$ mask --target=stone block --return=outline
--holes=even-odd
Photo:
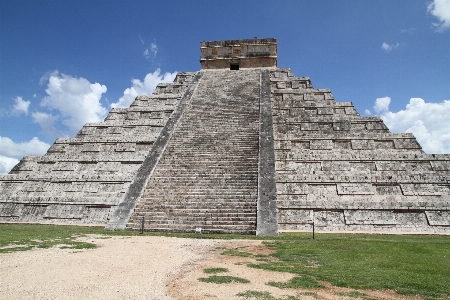
[[[286,209],[280,209],[278,212],[278,222],[286,224],[286,223],[293,224],[291,223],[298,224],[311,224],[313,221],[313,212],[312,210],[308,210]]]
[[[319,229],[321,228],[319,227],[326,227],[331,228],[331,229],[336,227],[338,228],[341,226],[345,226],[345,219],[343,211],[314,211],[314,217],[313,215],[315,227]]]
[[[402,193],[399,185],[377,185],[375,186],[376,190],[376,194],[383,195],[398,195]]]
[[[431,163],[433,170],[438,171],[450,171],[450,161],[431,161]]]
[[[50,204],[52,205],[48,205],[43,216],[43,218],[48,219],[81,219],[81,218],[83,214],[84,207],[83,206],[75,205],[68,205]]]
[[[396,149],[421,149],[421,146],[417,143],[416,139],[409,138],[411,139],[394,139],[394,144]]]
[[[438,185],[430,184],[400,184],[402,191],[403,195],[410,196],[439,196],[443,194],[444,189],[439,187]]]
[[[337,191],[339,195],[374,195],[375,193],[375,188],[372,184],[364,183],[350,183],[346,184],[342,183],[338,183],[340,184],[337,184]]]
[[[416,212],[395,211],[387,210],[344,210],[346,224],[351,225],[373,225],[390,226],[394,225],[407,226],[414,226],[421,227],[426,226],[426,219],[424,213]]]
[[[333,115],[334,111],[333,112],[333,108],[329,107],[318,107],[317,110],[317,114],[320,115]]]
[[[447,211],[425,211],[426,216],[430,225],[433,226],[450,226],[450,211],[446,210]]]
[[[310,143],[310,149],[333,149],[333,144],[332,140],[311,140]]]
[[[370,150],[375,148],[374,140],[370,139],[361,139],[359,140],[352,140],[351,142],[353,151],[354,150]]]

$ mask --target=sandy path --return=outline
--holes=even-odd
[[[72,250],[55,248],[49,249],[37,249],[29,251],[4,254],[0,254],[0,299],[159,299],[163,300],[172,298],[166,295],[165,282],[169,275],[205,255],[209,248],[223,242],[221,241],[159,237],[114,237],[106,239],[94,239],[99,248],[86,250]]]
[[[281,289],[267,285],[268,281],[286,282],[294,276],[288,273],[273,272],[247,267],[246,262],[257,262],[255,258],[221,255],[225,248],[265,255],[271,251],[259,241],[245,240],[205,240],[146,236],[148,237],[114,237],[110,238],[90,237],[84,240],[97,244],[98,248],[81,250],[60,249],[56,247],[49,249],[37,249],[21,252],[0,254],[0,299],[149,299],[162,300],[175,299],[179,300],[216,299],[246,299],[236,294],[248,291],[268,292],[272,296],[282,300],[291,295],[303,300],[321,299],[358,299],[337,295],[353,290],[334,287],[326,283],[327,289]],[[202,270],[217,267],[225,268],[229,271],[220,275],[226,275],[249,279],[250,283],[240,283],[220,284],[200,282],[197,278],[210,276]],[[372,299],[411,299],[389,291],[359,291]]]

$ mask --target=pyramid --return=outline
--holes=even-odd
[[[101,225],[111,230],[125,229],[185,232],[244,233],[271,236],[283,231],[301,231],[314,229],[323,231],[450,233],[450,154],[425,154],[411,133],[391,133],[379,117],[361,117],[350,102],[336,102],[329,89],[314,89],[308,77],[295,77],[289,69],[277,68],[277,42],[274,38],[256,39],[201,42],[201,71],[178,74],[173,83],[159,84],[153,94],[138,96],[129,108],[114,108],[102,123],[87,123],[74,138],[57,139],[44,156],[23,158],[8,174],[0,176],[0,222],[18,222]]]

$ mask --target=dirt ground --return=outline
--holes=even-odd
[[[246,262],[255,262],[255,258],[221,255],[224,249],[239,248],[246,252],[265,254],[271,252],[260,241],[238,240],[229,241],[173,238],[165,237],[115,237],[105,238],[92,236],[83,240],[95,243],[98,247],[94,249],[76,250],[55,248],[47,249],[36,249],[28,251],[0,254],[0,299],[152,299],[163,300],[174,299],[181,300],[194,299],[247,299],[236,295],[247,291],[269,292],[274,298],[283,299],[293,295],[301,299],[359,299],[341,295],[355,290],[334,287],[327,283],[321,282],[327,287],[322,289],[281,289],[265,284],[270,281],[284,282],[293,278],[292,274],[255,269],[246,266]],[[218,274],[246,278],[251,283],[237,283],[221,284],[201,282],[197,279],[211,275],[203,273],[205,268],[226,268],[229,272]],[[420,299],[404,297],[390,291],[372,291],[360,290],[366,299]]]

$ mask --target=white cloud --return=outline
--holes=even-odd
[[[54,138],[62,137],[67,135],[62,133],[62,132],[55,128],[54,123],[57,119],[57,116],[53,116],[53,115],[42,112],[37,111],[37,112],[32,113],[33,122],[40,125],[41,128],[44,133]]]
[[[52,76],[56,76],[60,73],[59,72],[58,70],[52,70],[54,71],[49,71],[42,76],[39,81],[39,83],[41,86],[45,84],[49,79]]]
[[[387,112],[389,108],[389,105],[391,101],[391,98],[389,97],[383,97],[381,98],[377,98],[375,102],[374,111],[377,113]]]
[[[138,79],[132,79],[132,86],[124,90],[123,95],[118,102],[110,104],[112,108],[117,108],[121,107],[123,108],[128,107],[134,101],[137,96],[142,95],[148,95],[152,93],[156,87],[158,83],[165,82],[173,82],[176,76],[177,72],[171,73],[167,72],[162,76],[159,68],[152,73],[148,73],[145,77],[143,82]]]
[[[401,110],[398,112],[390,112],[388,106],[387,101],[381,107],[381,117],[392,132],[408,132],[413,133],[425,152],[430,153],[450,153],[450,123],[449,119],[450,113],[450,100],[445,100],[440,103],[428,103],[420,98],[411,98],[405,110]],[[389,97],[379,98],[384,99]]]
[[[50,145],[46,143],[41,141],[36,137],[27,142],[15,143],[9,137],[0,137],[0,173],[8,173],[19,161],[23,156],[34,155],[32,156],[40,155],[44,155],[50,146]]]
[[[18,159],[6,157],[0,155],[0,174],[7,174],[19,161]]]
[[[156,44],[155,43],[151,43],[150,51],[152,52],[155,57],[157,53],[158,52],[158,48]]]
[[[367,109],[365,109],[365,114],[367,115],[371,115],[371,111]]]
[[[151,60],[151,59],[156,57],[158,50],[158,48],[156,44],[155,43],[151,43],[150,47],[145,50],[143,54],[143,55],[147,60]]]
[[[390,44],[383,42],[382,46],[380,47],[387,52],[394,50],[392,49],[396,49],[401,45],[398,43],[394,44]]]
[[[107,114],[106,108],[101,105],[100,100],[102,96],[107,90],[106,86],[98,83],[90,83],[86,78],[75,78],[69,75],[61,74],[60,76],[56,71],[49,75],[46,92],[48,95],[42,100],[41,105],[56,110],[63,118],[63,124],[69,128],[69,135],[72,136],[76,134],[85,123],[94,122],[101,122]],[[46,118],[38,113],[32,116],[37,124],[47,124],[50,119],[49,114]],[[56,115],[52,122],[56,119]],[[46,130],[43,126],[44,132]]]
[[[433,23],[433,27],[434,25],[436,27],[438,31],[443,31],[449,28],[450,28],[450,0],[434,0],[427,8],[428,13],[430,13],[435,17],[438,19],[439,23]]]
[[[143,53],[143,57],[144,55],[145,59],[149,60],[150,58],[150,54],[148,49],[146,49]]]
[[[28,109],[31,102],[29,101],[23,100],[23,98],[19,96],[14,99],[15,103],[12,112],[13,115],[19,115],[23,113],[26,115],[28,115]]]
[[[44,155],[50,146],[50,145],[44,142],[39,140],[37,137],[33,137],[30,141],[26,142],[17,143],[13,142],[10,138],[6,137],[0,137],[0,155],[8,157],[17,158],[21,158],[28,155]]]

